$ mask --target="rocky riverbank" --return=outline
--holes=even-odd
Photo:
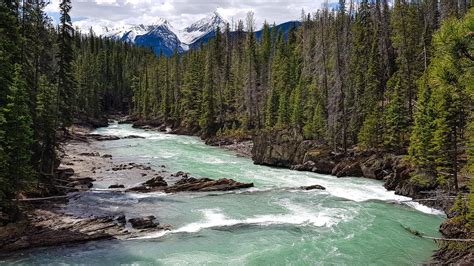
[[[345,152],[337,152],[317,141],[305,140],[301,132],[296,129],[275,132],[271,131],[264,131],[253,137],[252,158],[255,164],[283,167],[301,171],[309,171],[317,173],[333,175],[339,177],[362,177],[384,181],[385,189],[394,190],[396,194],[410,197],[422,204],[442,210],[450,217],[440,227],[440,231],[446,239],[473,239],[473,232],[466,232],[465,226],[457,221],[458,217],[451,212],[455,199],[455,195],[434,185],[428,184],[423,186],[409,179],[413,171],[405,156],[377,151],[367,151],[349,150]],[[471,266],[474,261],[474,242],[441,241],[439,250],[433,255],[433,263],[452,263]],[[468,191],[467,182],[461,185],[461,190]]]
[[[161,132],[165,132],[171,134],[199,136],[199,128],[184,128],[168,123],[164,123],[158,119],[151,119],[145,120],[136,118],[132,116],[125,116],[118,119],[119,123],[128,123],[132,124],[134,128],[140,128],[140,129],[156,131]],[[215,137],[207,138],[203,139],[207,145],[214,146],[230,150],[236,153],[237,155],[250,158],[252,155],[253,142],[251,136],[237,137],[221,137],[213,136]]]
[[[116,193],[162,191],[167,193],[224,191],[252,187],[252,183],[240,183],[230,179],[224,179],[215,180],[204,178],[194,178],[183,172],[173,173],[166,172],[166,166],[162,165],[161,169],[156,170],[147,165],[125,162],[114,159],[112,155],[102,152],[98,143],[104,141],[117,140],[117,137],[90,134],[90,127],[74,126],[70,131],[60,149],[60,157],[61,161],[52,184],[54,191],[49,189],[48,196],[33,198],[26,196],[19,200],[25,215],[21,220],[14,223],[8,223],[0,226],[0,254],[5,254],[18,250],[49,246],[81,243],[94,240],[115,239],[126,239],[139,237],[154,231],[170,230],[171,225],[162,225],[152,216],[141,217],[107,216],[100,214],[84,217],[71,214],[65,211],[69,199],[76,199],[88,191],[94,189],[94,182],[99,182],[103,186],[109,187],[109,192]],[[136,182],[141,180],[142,184],[136,187]],[[124,138],[140,138],[137,136],[128,136]],[[123,180],[132,180],[126,184]],[[92,205],[90,211],[94,213]]]
[[[345,152],[337,152],[317,141],[305,140],[297,129],[274,132],[262,132],[254,136],[253,140],[234,138],[213,138],[205,139],[206,144],[232,150],[243,156],[251,157],[258,164],[288,168],[300,171],[307,171],[344,177],[348,176],[369,178],[384,181],[384,186],[389,190],[394,190],[396,194],[408,196],[425,205],[443,210],[449,215],[455,197],[448,192],[429,184],[422,186],[409,179],[413,170],[403,155],[394,154],[378,151],[369,151],[349,150]],[[439,250],[433,255],[433,262],[440,263],[461,263],[472,262],[473,258],[472,254],[473,246],[452,244],[441,244]],[[158,121],[147,121],[126,119],[121,122],[128,123],[133,122],[134,127],[176,134],[196,135],[196,130],[188,129],[173,129],[171,125],[166,125]],[[470,237],[465,234],[458,235],[459,227],[451,218],[441,225],[440,231],[445,238]],[[140,192],[146,192],[151,190],[148,188]],[[165,192],[164,186],[158,189]],[[199,182],[206,182],[204,179]],[[467,189],[465,186],[460,189]]]
[[[413,170],[403,155],[399,155],[377,151],[359,151],[354,149],[343,152],[337,152],[319,142],[304,139],[301,132],[296,129],[275,132],[271,131],[259,133],[253,139],[252,159],[257,164],[283,167],[301,171],[309,171],[317,173],[333,175],[339,177],[362,177],[384,181],[385,189],[394,190],[396,194],[410,197],[418,200],[426,205],[447,211],[451,208],[454,200],[452,195],[429,184],[422,186],[412,181],[410,177]],[[432,198],[443,198],[446,200],[433,201]]]

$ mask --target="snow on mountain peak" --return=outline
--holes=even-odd
[[[226,27],[227,22],[223,19],[217,11],[204,18],[199,20],[182,30],[177,33],[181,41],[186,44],[190,44],[192,43],[201,37],[213,31],[218,27],[222,30]]]
[[[165,49],[169,54],[175,49],[188,50],[190,45],[198,40],[202,37],[216,30],[218,26],[223,32],[228,23],[217,12],[213,12],[206,17],[195,22],[188,27],[180,30],[176,29],[164,18],[157,18],[146,24],[138,23],[114,22],[102,19],[97,19],[93,20],[87,19],[74,22],[74,26],[80,31],[88,34],[91,28],[95,35],[110,38],[140,45],[157,47],[156,53]]]

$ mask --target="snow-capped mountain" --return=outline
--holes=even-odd
[[[215,30],[218,26],[222,30],[224,30],[226,26],[227,22],[215,11],[213,14],[198,21],[183,29],[178,32],[178,35],[182,43],[189,45],[192,44],[200,38]]]
[[[74,25],[78,30],[86,34],[92,30],[95,35],[114,39],[135,44],[140,46],[149,47],[158,55],[162,54],[166,56],[170,56],[176,51],[179,53],[192,49],[198,49],[201,45],[206,43],[215,37],[215,31],[218,27],[224,32],[227,22],[216,11],[208,16],[197,21],[184,29],[176,29],[166,20],[161,18],[148,25],[140,24],[119,24],[104,20],[83,20],[75,22]],[[301,22],[295,21],[291,21],[276,26],[276,29],[283,32],[286,36],[290,28],[299,26]],[[261,31],[254,32],[258,40],[262,33]]]
[[[214,31],[218,26],[223,30],[227,23],[216,11],[214,13],[204,18],[181,30],[178,30],[171,26],[167,20],[161,18],[149,25],[139,24],[125,24],[117,25],[109,21],[104,20],[94,21],[83,20],[74,23],[74,26],[84,33],[89,33],[91,29],[95,35],[119,40],[142,46],[151,47],[156,54],[162,54],[169,56],[173,54],[175,50],[182,52],[188,50],[190,45],[204,36]]]

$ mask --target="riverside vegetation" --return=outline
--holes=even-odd
[[[296,141],[298,146],[309,140],[312,145],[301,154],[307,159],[294,160],[295,154],[288,155],[291,160],[282,164],[266,161],[260,163],[298,167],[302,170],[327,167],[333,173],[335,156],[341,159],[354,157],[358,164],[340,175],[366,175],[359,154],[378,157],[393,156],[407,171],[403,181],[418,192],[431,191],[444,191],[443,197],[457,196],[457,200],[446,207],[449,219],[442,227],[448,237],[471,239],[474,225],[474,178],[474,109],[474,10],[469,1],[437,0],[406,1],[397,0],[391,5],[385,0],[352,2],[341,0],[336,10],[325,7],[313,13],[302,12],[301,25],[285,34],[273,31],[271,26],[265,22],[261,38],[256,39],[253,13],[248,13],[245,23],[240,20],[235,28],[216,29],[216,37],[196,50],[170,57],[156,56],[148,49],[75,31],[70,20],[71,0],[62,0],[59,27],[55,27],[44,12],[46,1],[1,1],[0,6],[0,179],[1,224],[20,219],[22,211],[14,200],[20,196],[46,196],[57,193],[53,182],[58,164],[57,147],[72,124],[106,125],[103,119],[108,113],[129,112],[140,124],[169,125],[176,133],[200,135],[203,139],[264,139],[263,144],[273,134],[289,136],[284,142]],[[448,256],[472,254],[472,242],[453,242],[445,241],[441,253]],[[261,147],[256,145],[254,155]],[[391,167],[395,175],[398,168]]]

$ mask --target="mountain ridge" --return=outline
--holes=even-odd
[[[92,31],[96,36],[100,36],[151,48],[155,54],[160,55],[170,56],[176,51],[179,53],[185,52],[191,49],[197,49],[203,44],[215,37],[215,30],[218,26],[223,32],[228,22],[216,11],[182,29],[176,29],[165,19],[159,18],[153,23],[148,25],[142,24],[130,24],[114,25],[112,21],[100,20],[89,25],[90,21],[79,21],[73,24],[79,31],[84,33]],[[288,25],[295,27],[299,26],[300,21],[288,21],[275,26],[279,30],[283,30],[286,36],[289,29]],[[261,34],[261,30],[255,33],[258,38]]]

